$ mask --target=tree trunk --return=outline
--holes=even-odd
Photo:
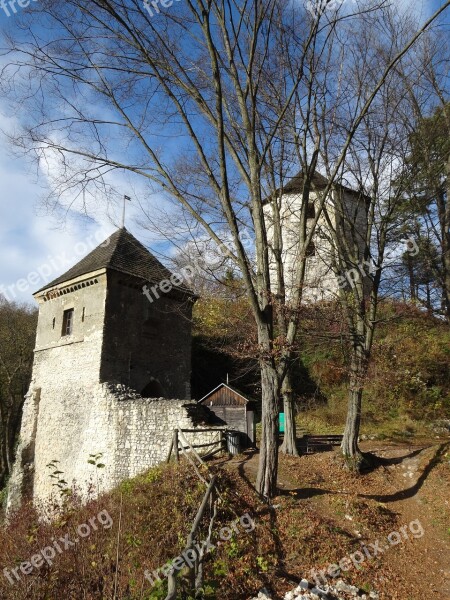
[[[446,198],[444,207],[442,251],[444,266],[444,287],[445,309],[446,307],[445,315],[449,324],[450,324],[450,157],[449,155],[446,166],[446,176],[447,180],[446,187]]]
[[[437,190],[436,195],[436,204],[440,226],[441,240],[441,254],[442,276],[443,297],[444,313],[448,323],[450,323],[450,201],[448,195],[450,192],[450,155],[446,164],[446,192],[443,190]]]
[[[351,387],[349,394],[349,399],[346,426],[341,447],[344,456],[350,469],[355,471],[359,471],[362,463],[362,454],[358,446],[358,440],[361,420],[362,388],[360,387],[356,389]]]
[[[426,304],[427,314],[431,317],[433,313],[431,299],[431,294],[430,285],[428,281],[426,284]]]
[[[409,281],[410,293],[410,298],[412,302],[415,302],[417,298],[416,297],[416,287],[414,270],[412,258],[410,254],[408,252],[407,257],[407,265]]]
[[[292,379],[290,369],[289,367],[282,385],[282,389],[284,412],[285,425],[284,426],[284,440],[282,445],[280,451],[285,454],[294,456],[298,456],[298,453],[296,441],[296,432],[295,413],[294,400],[292,388]]]
[[[361,468],[363,460],[363,456],[358,446],[358,441],[361,421],[362,399],[363,388],[361,384],[361,378],[355,373],[351,378],[349,393],[348,409],[345,429],[341,447],[342,453],[346,460],[348,467],[353,471],[359,472]]]
[[[262,398],[262,424],[259,461],[256,488],[260,495],[268,501],[276,494],[277,486],[278,454],[278,438],[279,418],[278,414],[279,410],[278,402],[279,398],[279,386],[277,372],[273,365],[265,362],[261,363]]]

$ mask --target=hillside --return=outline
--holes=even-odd
[[[372,357],[364,393],[362,423],[363,433],[379,433],[387,436],[419,433],[428,435],[430,431],[423,425],[450,416],[450,330],[446,324],[407,304],[386,301],[381,304]],[[342,430],[346,416],[348,381],[348,347],[345,341],[344,319],[338,306],[330,304],[318,304],[302,311],[301,330],[297,340],[295,393],[301,426],[314,432]],[[194,313],[195,330],[193,364],[193,390],[198,398],[228,376],[231,384],[257,398],[260,391],[259,375],[253,351],[254,333],[248,318],[248,308],[244,300],[201,299],[196,306]]]
[[[450,547],[448,526],[450,515],[450,466],[448,441],[443,440],[435,445],[418,446],[364,445],[384,458],[386,463],[364,477],[356,477],[345,470],[334,452],[296,458],[280,458],[280,491],[271,508],[259,501],[252,487],[257,457],[250,453],[230,459],[222,458],[212,462],[209,467],[218,477],[218,486],[222,497],[212,536],[213,549],[206,556],[202,599],[247,600],[265,586],[275,600],[283,598],[285,592],[296,587],[303,576],[313,580],[312,569],[318,571],[361,549],[362,542],[368,547],[395,532],[403,531],[403,538],[388,551],[345,573],[344,580],[368,592],[376,590],[381,600],[418,600],[423,598],[423,583],[425,578],[433,590],[433,598],[450,598],[450,575],[445,559]],[[5,600],[86,599],[150,600],[166,598],[166,583],[152,585],[145,577],[181,553],[205,488],[189,464],[183,462],[155,468],[135,479],[124,482],[118,489],[81,508],[72,502],[52,526],[38,521],[31,508],[23,508],[5,529],[0,530],[0,565],[5,569],[0,580],[0,597]],[[43,550],[49,560],[36,569],[28,562]],[[231,527],[230,539],[223,541],[223,527]],[[62,551],[49,552],[49,547],[56,548],[58,541]],[[14,574],[14,567],[18,567],[19,582]],[[201,532],[206,536],[205,523]]]

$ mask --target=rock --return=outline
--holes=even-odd
[[[431,424],[430,427],[433,431],[435,434],[442,435],[446,435],[450,434],[450,419],[441,419],[443,420],[438,420]]]
[[[269,592],[266,588],[263,588],[263,589],[259,591],[258,596],[253,598],[252,600],[272,600],[272,599]]]
[[[294,594],[293,598],[305,598],[308,596],[303,595],[303,593],[310,589],[312,586],[306,579],[302,579],[297,587],[293,592],[288,592]],[[291,600],[289,599],[286,594],[285,599],[286,600]]]
[[[335,586],[338,591],[341,591],[352,595],[355,596],[359,595],[359,588],[347,584],[341,579],[336,582]]]
[[[359,600],[379,600],[379,596],[377,592],[373,591],[368,594],[365,593],[357,587],[347,584],[341,577],[334,585],[330,584],[328,585],[324,584],[319,587],[312,584],[305,579],[302,579],[299,585],[293,590],[285,594],[284,600],[348,600],[352,598]],[[252,599],[253,600],[260,600],[259,597]]]

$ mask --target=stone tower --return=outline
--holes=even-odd
[[[167,280],[174,282],[174,276],[136,239],[122,227],[68,271],[34,294],[40,307],[32,379],[25,403],[19,445],[10,486],[8,506],[17,506],[22,498],[44,499],[52,493],[52,480],[46,465],[54,460],[60,461],[59,468],[69,485],[75,480],[82,492],[87,488],[93,467],[88,462],[90,454],[103,453],[105,489],[158,462],[164,457],[174,426],[193,427],[185,406],[190,397],[191,346],[191,317],[194,295],[175,278],[177,285],[171,285],[169,291],[150,301],[143,292],[143,287]]]
[[[43,383],[50,377],[52,382],[68,384],[72,381],[85,384],[102,382],[121,383],[147,397],[190,398],[192,293],[180,287],[174,287],[169,294],[161,294],[157,301],[150,302],[143,293],[143,286],[169,279],[172,275],[139,241],[124,228],[117,231],[72,268],[33,295],[40,305],[35,353],[34,379]]]
[[[335,242],[323,212],[319,217],[314,237],[307,251],[306,269],[303,293],[303,300],[308,303],[312,303],[323,300],[328,301],[337,299],[339,295],[339,288],[350,283],[343,277],[338,277],[333,269],[336,253]],[[351,246],[357,244],[361,256],[363,256],[366,241],[367,223],[367,203],[370,199],[360,191],[356,191],[339,183],[335,183],[329,194],[325,207],[340,244],[345,241]],[[299,235],[304,179],[301,171],[284,185],[282,193],[279,189],[279,203],[283,248],[282,255],[288,296],[294,288],[294,279],[300,254]],[[330,182],[317,171],[312,178],[313,187],[310,191],[306,217],[306,230],[315,217],[323,192]],[[268,235],[269,245],[273,243],[275,232],[272,221],[270,205],[266,203],[265,210],[268,226]],[[367,294],[370,290],[370,281],[366,276],[364,281]],[[276,283],[275,269],[272,269],[273,282]]]

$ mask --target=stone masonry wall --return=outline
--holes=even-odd
[[[117,436],[115,459],[115,477],[117,482],[132,477],[151,466],[155,465],[167,458],[173,430],[177,428],[193,429],[194,425],[185,408],[189,403],[183,400],[151,399],[144,398],[125,392],[120,395],[114,406],[115,428]],[[206,444],[220,439],[220,434],[216,431],[207,432],[198,430],[198,433],[186,433],[185,437],[192,444]],[[213,448],[204,448],[205,453]],[[205,430],[205,426],[198,428]]]
[[[141,283],[134,278],[128,280],[123,274],[112,272],[108,274],[108,290],[105,309],[105,324],[101,364],[100,381],[121,383],[142,393],[150,382],[156,380],[161,388],[143,395],[170,398],[190,399],[191,359],[191,327],[192,301],[188,298],[178,298],[165,294],[151,302],[144,296]]]
[[[69,485],[75,486],[84,498],[110,489],[125,479],[136,475],[165,460],[167,456],[174,427],[194,428],[193,420],[188,416],[187,400],[146,399],[121,385],[93,384],[77,390],[62,389],[41,391],[39,402],[39,418],[37,418],[36,393],[29,393],[26,401],[19,447],[8,499],[8,511],[12,510],[19,505],[26,492],[32,490],[33,501],[38,504],[58,494],[54,487],[50,469],[45,466],[54,460],[59,460],[58,468]],[[200,432],[185,435],[191,443],[207,443],[218,439],[218,432]],[[101,453],[105,468],[98,470],[88,462],[90,455]],[[27,454],[27,464],[19,459],[25,450]]]

